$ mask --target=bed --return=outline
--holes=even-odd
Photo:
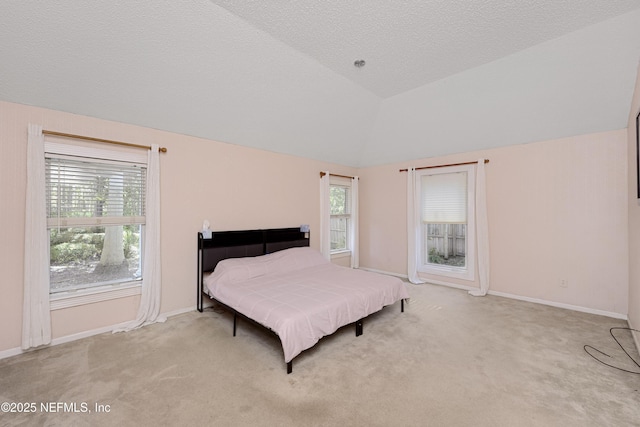
[[[292,361],[300,353],[316,344],[322,337],[330,335],[343,326],[355,324],[356,336],[363,334],[363,319],[385,307],[400,301],[402,312],[408,294],[404,284],[399,278],[360,270],[341,267],[329,262],[317,251],[309,247],[309,233],[301,232],[299,228],[217,232],[208,240],[198,233],[198,310],[203,312],[203,298],[207,297],[233,314],[233,333],[235,337],[238,317],[250,320],[276,334],[281,342],[288,374],[292,372]]]

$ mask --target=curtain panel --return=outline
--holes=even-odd
[[[479,289],[468,292],[474,296],[485,296],[488,292],[490,284],[490,256],[487,209],[486,192],[485,163],[485,159],[479,159],[476,169],[476,187],[475,202],[476,224],[476,238],[479,281]]]
[[[421,217],[419,212],[420,202],[420,196],[417,192],[416,185],[416,175],[415,168],[408,168],[407,175],[407,263],[407,270],[408,278],[411,283],[418,284],[426,283],[418,276],[417,268],[418,264],[418,254],[417,245],[419,241],[420,228],[417,219]]]
[[[326,259],[330,260],[330,184],[330,175],[329,171],[323,171],[324,175],[320,179],[320,251]]]
[[[143,270],[143,281],[141,299],[136,319],[130,322],[121,328],[114,330],[114,332],[130,331],[152,323],[164,322],[167,318],[160,316],[161,292],[162,280],[161,276],[160,227],[160,173],[159,146],[154,143],[148,153],[147,176],[146,213]]]
[[[45,191],[45,170],[44,137],[41,125],[29,124],[28,129],[27,152],[27,176],[24,259],[24,288],[23,311],[22,342],[21,346],[23,350],[51,343],[51,325],[49,291],[50,280],[49,273],[49,238],[47,229]]]
[[[350,230],[351,252],[351,268],[359,268],[359,204],[358,186],[359,180],[357,176],[351,179],[351,226]]]

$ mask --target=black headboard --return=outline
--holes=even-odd
[[[197,304],[198,310],[202,312],[203,273],[212,271],[220,260],[231,258],[249,257],[262,255],[294,247],[302,247],[309,246],[309,232],[302,232],[299,227],[290,228],[214,232],[211,239],[204,239],[202,233],[198,232],[198,295]]]

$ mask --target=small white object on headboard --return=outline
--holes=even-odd
[[[204,220],[203,224],[202,231],[203,238],[208,239],[210,239],[212,236],[212,232],[210,229],[210,224],[208,220]]]

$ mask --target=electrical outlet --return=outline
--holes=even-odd
[[[568,280],[566,279],[560,279],[559,282],[559,286],[562,288],[567,288],[568,286]]]

